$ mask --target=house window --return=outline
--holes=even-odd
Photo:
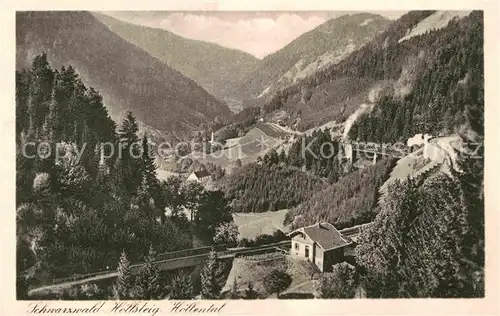
[[[299,243],[296,242],[295,245],[295,250],[299,250]]]
[[[309,246],[306,245],[305,248],[305,257],[309,257]]]

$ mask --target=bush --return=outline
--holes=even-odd
[[[271,272],[264,280],[264,286],[270,294],[277,293],[278,298],[280,293],[280,292],[284,291],[290,286],[292,282],[292,278],[289,274],[284,271],[280,269],[276,269]]]
[[[355,276],[356,271],[354,267],[344,262],[334,266],[332,273],[326,274],[322,274],[316,286],[315,293],[318,298],[323,298],[327,299],[336,298],[354,298],[357,284]]]

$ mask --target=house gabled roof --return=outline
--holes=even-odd
[[[208,177],[210,174],[205,170],[199,170],[201,171],[197,171],[193,172],[197,178],[201,179],[202,178]]]
[[[317,223],[316,224],[300,228],[288,234],[288,235],[292,237],[300,232],[304,233],[311,239],[315,242],[324,250],[329,250],[343,246],[349,244],[347,240],[343,238],[342,234],[331,224],[326,222]]]

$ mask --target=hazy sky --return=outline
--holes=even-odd
[[[278,50],[302,34],[314,28],[332,18],[348,12],[224,12],[220,11],[206,12],[169,12],[151,11],[147,12],[129,11],[108,11],[103,13],[125,21],[146,26],[168,30],[183,37],[215,43],[226,47],[239,49],[260,58]],[[370,11],[387,17],[395,20],[405,13],[404,11]]]

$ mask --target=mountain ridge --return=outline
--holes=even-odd
[[[213,95],[223,98],[227,96],[225,92],[228,85],[233,84],[241,77],[247,75],[260,60],[250,54],[237,49],[229,48],[217,44],[185,38],[163,29],[148,27],[123,21],[99,12],[90,12],[94,16],[110,30],[117,35],[147,52],[151,55],[195,81],[199,85],[203,87]]]
[[[200,124],[214,119],[218,116],[227,117],[231,114],[226,104],[222,103],[193,81],[112,32],[91,14],[83,11],[71,11],[41,12],[18,12],[16,16],[17,21],[16,36],[16,69],[28,67],[30,58],[45,51],[48,59],[55,67],[70,64],[76,69],[84,82],[100,91],[110,114],[116,120],[120,120],[126,111],[131,110],[140,122],[159,130],[169,132],[183,132],[196,129]]]
[[[354,14],[349,14],[334,18],[303,34],[298,37],[281,49],[265,57],[251,74],[242,80],[240,84],[233,86],[231,93],[234,95],[240,95],[247,100],[268,94],[265,89],[275,84],[284,75],[303,60],[304,66],[301,70],[317,60],[321,56],[325,54],[342,48],[348,45],[350,40],[353,42],[354,50],[362,46],[383,30],[389,26],[392,21],[377,14],[365,13],[358,13]],[[285,83],[273,90],[279,90],[287,87],[289,84]],[[368,19],[373,20],[365,25],[361,25]],[[300,65],[295,68],[302,68]]]

